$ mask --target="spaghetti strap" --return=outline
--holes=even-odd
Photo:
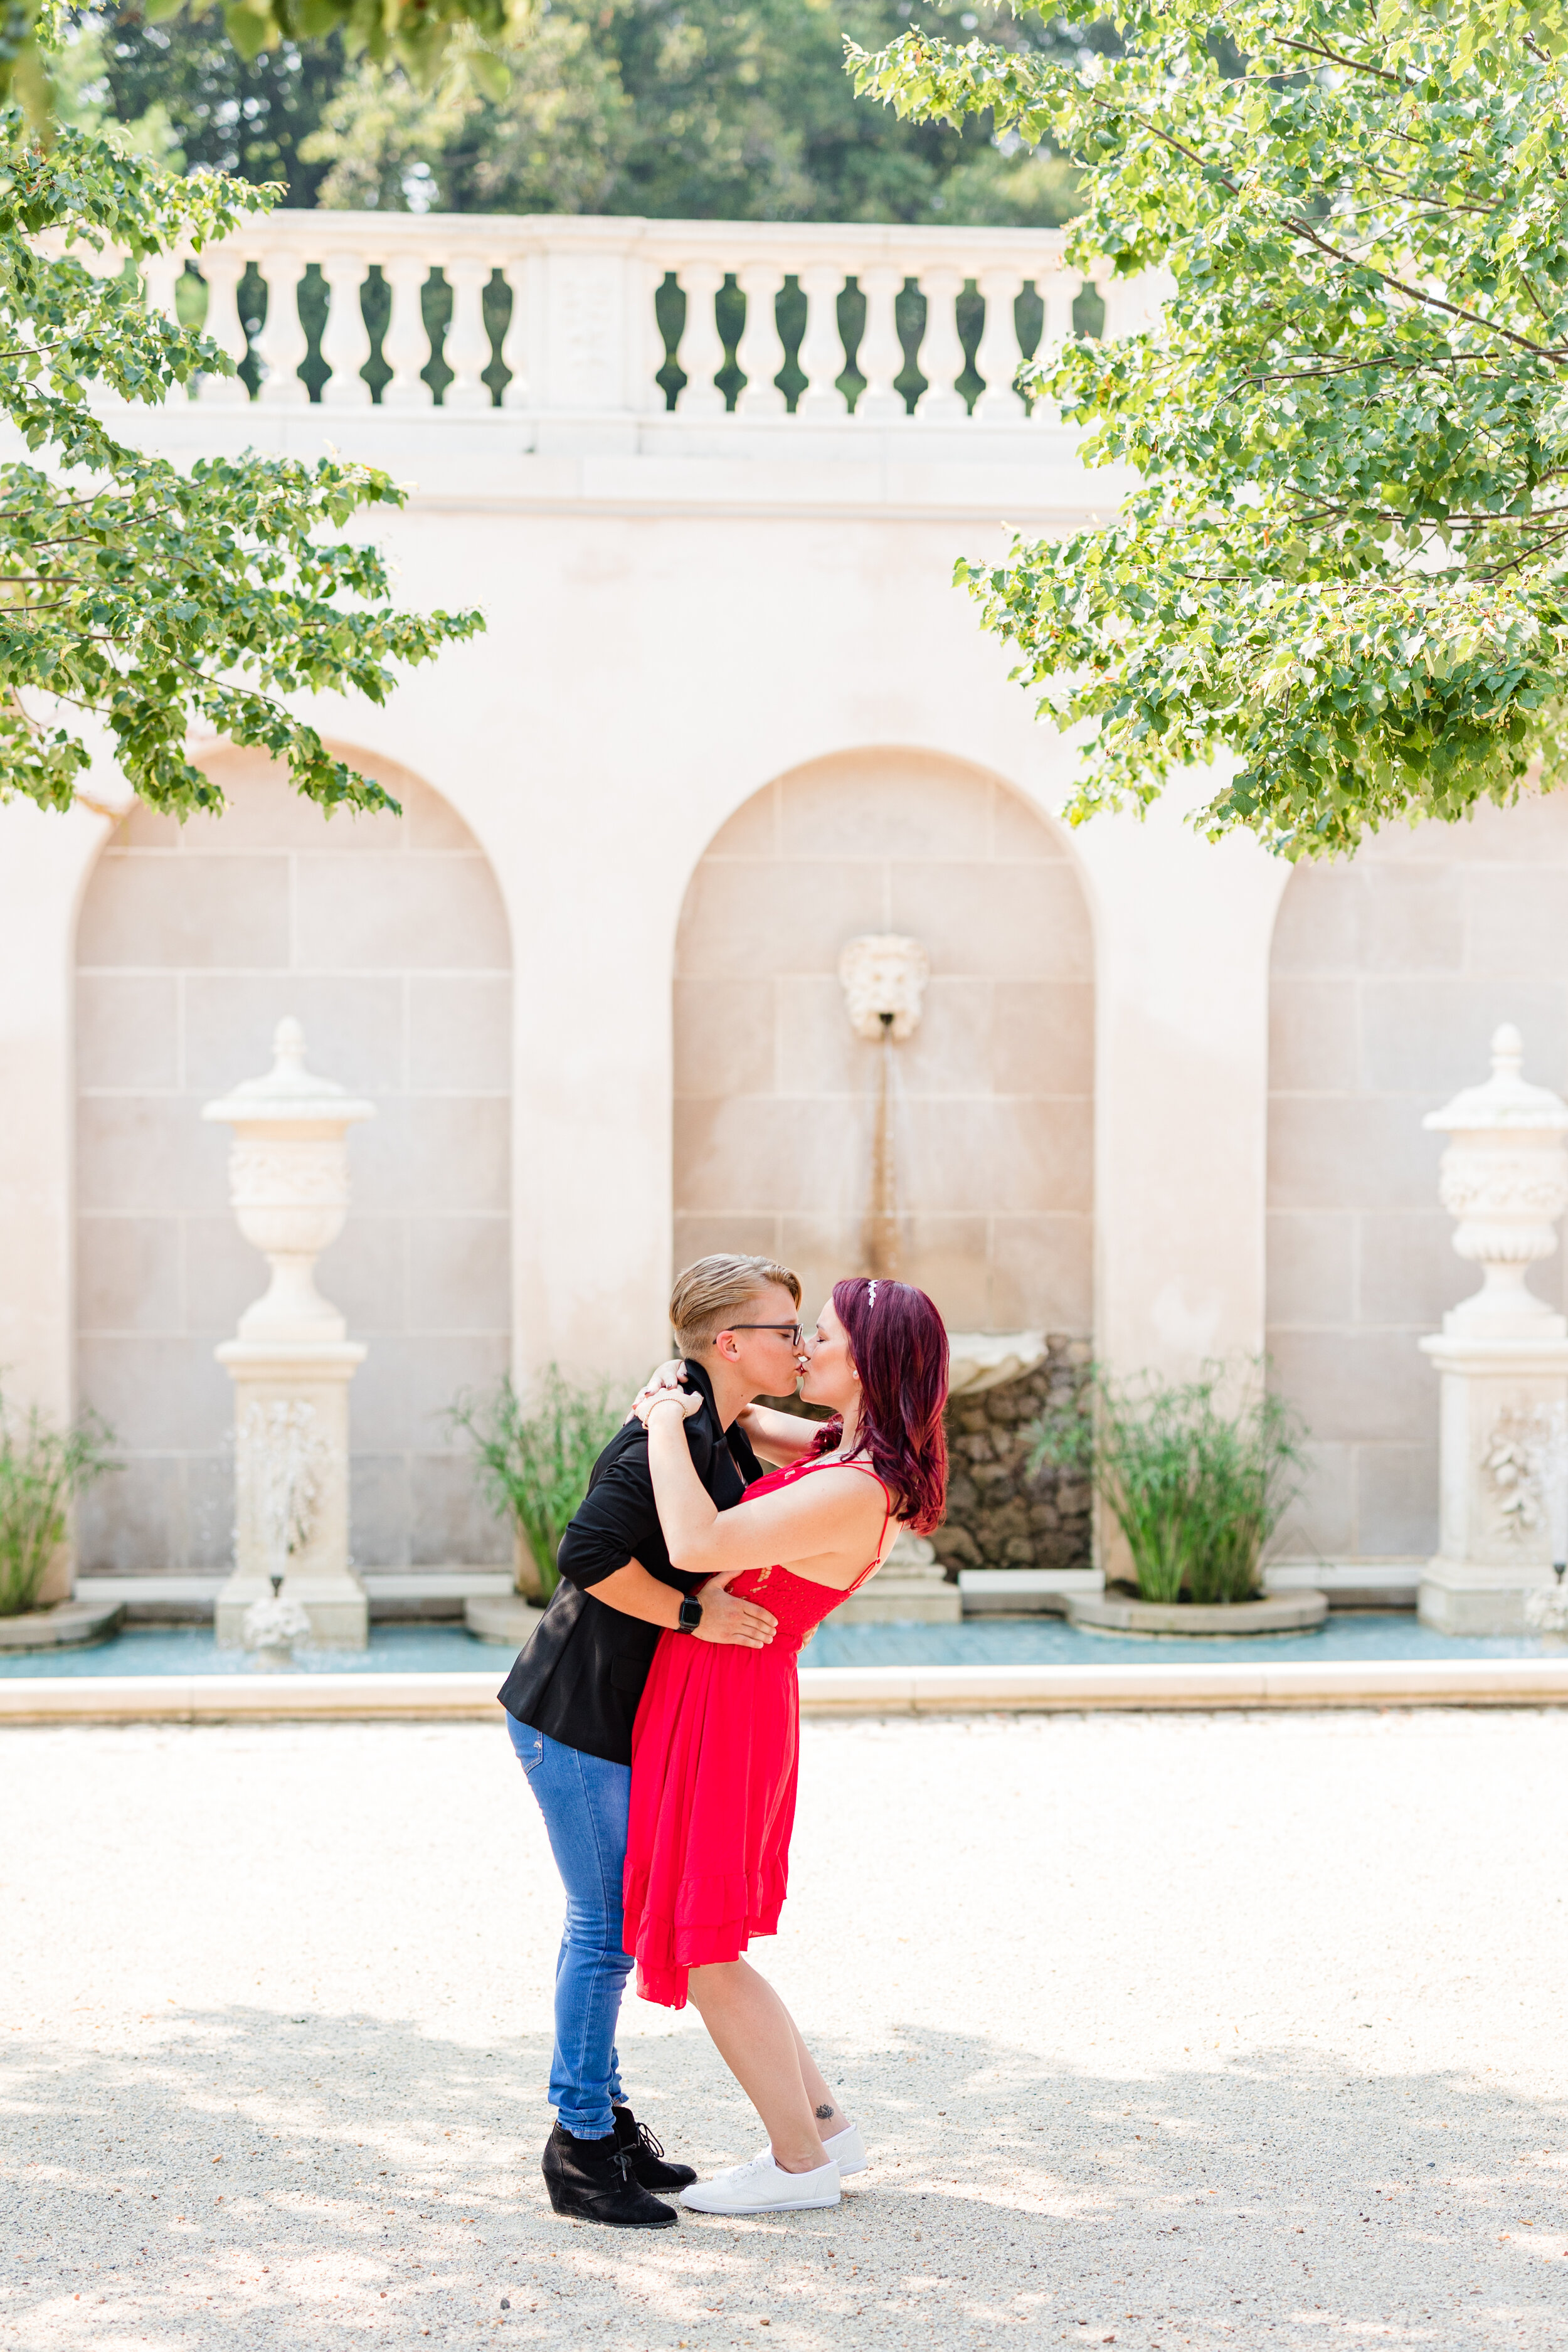
[[[847,1587],[837,1588],[841,1599],[847,1598],[884,1563],[883,1547],[893,1509],[892,1495],[886,1483],[871,1463],[858,1457],[818,1456],[794,1465],[784,1474],[786,1477],[795,1472],[825,1467],[840,1467],[861,1471],[877,1481],[883,1492],[885,1500],[884,1517],[872,1559]]]

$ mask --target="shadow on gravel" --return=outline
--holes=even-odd
[[[836,2210],[738,2224],[685,2216],[679,2230],[626,2239],[554,2220],[538,2178],[547,2052],[537,2039],[481,2049],[376,2019],[231,2011],[157,2021],[160,2043],[142,2056],[9,2046],[1,2107],[9,2210],[0,2225],[0,2333],[27,2347],[264,2344],[290,2352],[352,2342],[472,2343],[503,2331],[531,2345],[704,2352],[747,2341],[790,2347],[966,2346],[1007,2337],[1163,2348],[1320,2342],[1331,2335],[1447,2346],[1560,2346],[1568,2331],[1568,2116],[1467,2077],[1359,2072],[1293,2048],[1134,2083],[1056,2069],[993,2040],[910,2030],[872,2049],[822,2045],[876,2159]],[[627,2039],[628,2088],[671,2148],[707,2168],[752,2152],[750,2113],[700,2032]]]

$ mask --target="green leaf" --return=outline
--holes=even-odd
[[[493,103],[499,103],[505,99],[511,86],[511,74],[501,59],[487,50],[480,49],[474,52],[468,62],[473,81],[483,96]]]
[[[232,0],[223,9],[225,25],[236,49],[246,61],[252,61],[265,49],[277,47],[281,37],[278,28],[265,14],[258,14],[243,0]]]

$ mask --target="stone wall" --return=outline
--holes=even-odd
[[[1295,868],[1280,906],[1272,950],[1267,1345],[1278,1387],[1301,1411],[1312,1436],[1310,1485],[1273,1549],[1283,1555],[1339,1559],[1426,1556],[1437,1533],[1437,1380],[1416,1344],[1477,1282],[1477,1273],[1453,1252],[1453,1221],[1437,1202],[1437,1171],[1445,1137],[1423,1130],[1422,1117],[1488,1075],[1490,1034],[1505,1020],[1523,1032],[1526,1077],[1561,1090],[1568,1079],[1568,801],[1552,794],[1504,811],[1484,804],[1462,825],[1391,826],[1349,861]],[[1563,1299],[1563,1259],[1535,1269],[1531,1283],[1556,1308]]]
[[[1032,1478],[1026,1470],[1029,1427],[1045,1411],[1070,1402],[1082,1385],[1092,1351],[1089,1341],[1052,1334],[1046,1360],[1027,1376],[951,1403],[946,1417],[952,1465],[946,1521],[931,1540],[950,1576],[962,1568],[1087,1569],[1091,1565],[1091,1493],[1080,1475],[1047,1468]]]
[[[931,964],[919,1027],[893,1055],[892,1139],[899,1205],[900,1275],[927,1290],[957,1330],[1087,1329],[1091,1318],[1094,1007],[1090,923],[1077,869],[1058,830],[990,774],[962,761],[890,747],[814,761],[753,794],[711,841],[690,882],[679,930],[674,1001],[674,1257],[678,1266],[716,1249],[767,1253],[798,1270],[813,1316],[837,1277],[867,1267],[864,1243],[882,1052],[853,1033],[837,970],[842,949],[858,934],[890,932],[918,937]]]

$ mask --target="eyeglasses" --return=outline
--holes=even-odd
[[[798,1322],[791,1325],[754,1324],[748,1323],[725,1327],[732,1330],[750,1330],[771,1331],[785,1335],[792,1348],[798,1349],[803,1345],[803,1328]]]

